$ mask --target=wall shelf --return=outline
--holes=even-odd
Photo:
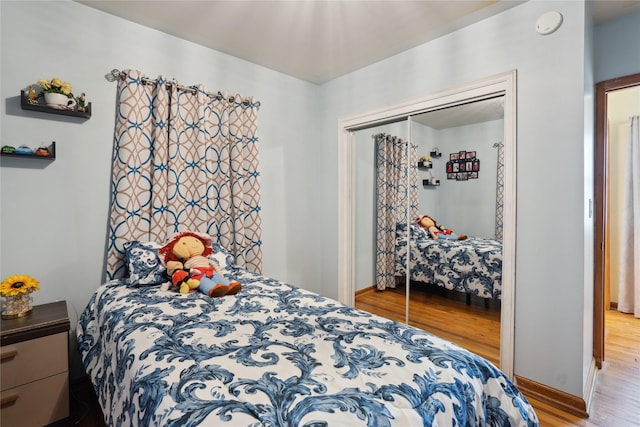
[[[434,158],[440,158],[442,157],[442,153],[441,152],[431,151],[430,154],[431,157]]]
[[[51,155],[47,156],[33,153],[10,153],[0,152],[0,157],[9,157],[31,159],[46,160],[51,161],[56,158],[56,149],[55,145],[56,145],[55,141],[47,147]]]
[[[434,165],[430,162],[418,161],[417,166],[422,169],[431,169],[433,166]]]
[[[45,104],[41,103],[40,99],[38,100],[39,104],[31,104],[28,100],[24,90],[21,90],[21,96],[20,94],[21,104],[21,108],[24,110],[28,110],[54,114],[87,119],[91,118],[91,102],[87,103],[86,107],[86,111],[82,112],[82,111],[62,109],[58,109],[46,106]]]
[[[423,182],[423,186],[428,187],[435,187],[440,186],[440,180],[436,180],[436,182],[437,183],[433,184],[430,179],[424,179]]]

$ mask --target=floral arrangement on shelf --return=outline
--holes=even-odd
[[[42,90],[38,95],[38,97],[44,96],[45,93],[55,93],[62,94],[70,98],[73,97],[71,84],[63,81],[57,77],[55,77],[50,80],[38,80],[38,84]]]
[[[0,296],[5,297],[14,297],[19,295],[33,292],[39,290],[39,281],[34,278],[27,275],[14,275],[8,277],[2,281],[0,289]]]

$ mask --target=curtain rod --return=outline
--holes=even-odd
[[[109,81],[114,81],[118,79],[123,79],[126,77],[126,73],[121,71],[117,69],[113,69],[110,73],[105,76]],[[220,100],[224,99],[226,97],[219,91],[216,93],[212,93],[206,92],[207,96]],[[176,85],[177,89],[185,91],[189,91],[195,94],[196,90],[195,88]],[[141,79],[144,84],[154,85],[157,83],[152,79],[144,77]],[[242,102],[244,106],[252,104],[251,99],[245,98]],[[230,102],[234,102],[235,97],[231,96],[226,99]],[[258,100],[252,103],[259,108],[261,104]],[[171,87],[173,83],[167,82],[165,87]]]

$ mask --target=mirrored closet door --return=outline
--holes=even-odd
[[[511,71],[452,89],[444,90],[414,101],[341,119],[339,182],[346,188],[339,196],[339,287],[341,302],[354,303],[359,308],[405,322],[443,337],[491,360],[511,377],[513,372],[515,262],[516,134],[516,71]],[[375,138],[376,134],[388,134],[407,141],[404,150],[407,163],[404,180],[395,188],[403,200],[397,215],[383,223],[382,227],[395,243],[380,243],[379,220],[384,214],[379,205],[388,208],[389,201],[380,202]],[[380,251],[392,257],[392,269],[381,265]],[[362,303],[362,292],[370,292],[368,306]],[[417,218],[429,218],[426,223],[418,224]]]
[[[409,117],[411,141],[417,146],[416,155],[411,161],[418,171],[419,191],[418,212],[410,234],[410,260],[407,270],[409,277],[409,323],[448,339],[485,357],[498,365],[500,349],[500,320],[502,269],[502,218],[503,161],[500,157],[504,135],[503,96],[491,98],[416,115]]]
[[[353,132],[353,153],[355,177],[355,298],[361,308],[424,329],[464,346],[499,364],[501,279],[502,273],[501,187],[500,177],[504,175],[500,158],[504,131],[503,96],[492,98],[409,116],[404,120]]]

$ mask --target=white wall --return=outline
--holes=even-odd
[[[71,1],[16,2],[2,1],[0,5],[2,123],[1,144],[38,146],[43,142],[57,141],[57,157],[53,162],[3,158],[0,169],[0,277],[16,274],[29,274],[41,281],[41,290],[33,294],[36,305],[63,298],[68,302],[73,328],[94,289],[103,281],[116,89],[116,85],[103,77],[114,68],[139,69],[150,77],[163,76],[176,79],[183,85],[201,83],[211,91],[221,90],[253,97],[261,102],[259,117],[260,179],[262,195],[262,209],[264,273],[312,290],[321,291],[321,266],[316,255],[320,245],[313,244],[323,231],[318,230],[316,216],[323,214],[317,195],[321,193],[318,134],[318,86],[291,77],[118,18]],[[55,76],[72,83],[75,91],[86,92],[94,114],[88,121],[20,110],[19,91],[41,79],[49,79]]]
[[[337,201],[334,195],[338,186],[336,132],[338,119],[433,93],[437,91],[515,69],[518,73],[517,194],[517,229],[515,374],[522,376],[578,396],[583,392],[584,261],[584,222],[584,152],[585,148],[584,107],[584,57],[585,7],[583,3],[570,1],[544,2],[533,1],[516,7],[496,16],[325,84],[322,88],[322,174],[326,179],[323,197],[327,209],[322,228],[328,232],[323,242],[323,263],[326,267],[325,294],[336,296]],[[542,36],[534,32],[537,17],[552,9],[557,10],[565,16],[563,26],[552,35]],[[540,158],[545,162],[544,173],[540,173]]]

